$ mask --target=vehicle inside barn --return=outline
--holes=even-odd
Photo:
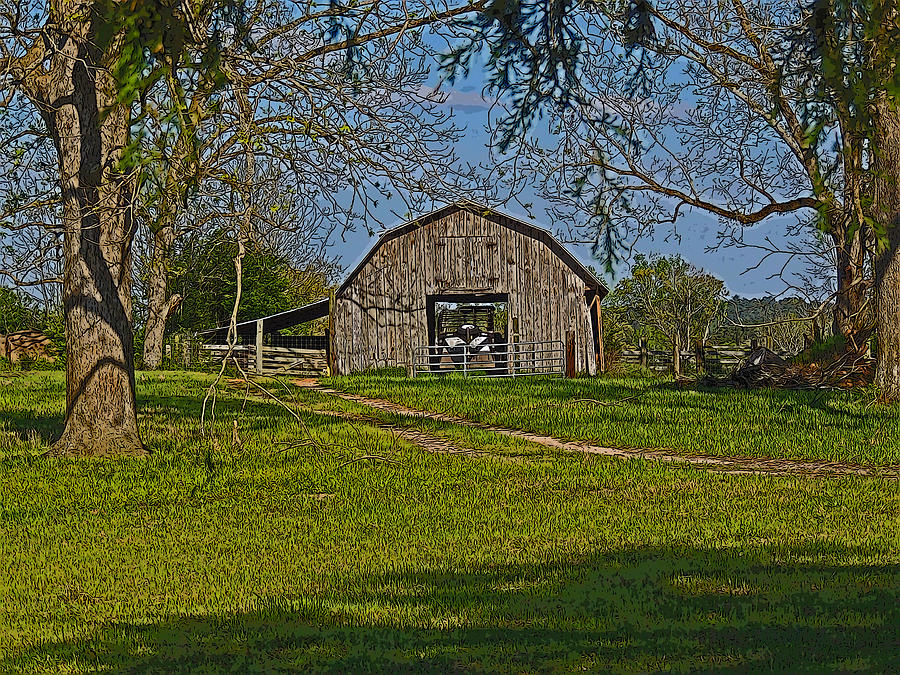
[[[474,369],[503,374],[507,371],[506,347],[508,343],[507,309],[508,305],[506,301],[491,303],[465,303],[443,302],[431,299],[435,320],[430,327],[433,338],[428,341],[443,350],[430,359],[431,371],[455,370],[471,365]]]

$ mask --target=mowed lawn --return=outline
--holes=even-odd
[[[351,393],[394,401],[417,409],[447,413],[490,425],[533,431],[564,439],[589,441],[603,446],[649,449],[665,449],[693,455],[739,456],[826,460],[875,465],[900,464],[900,406],[879,405],[870,391],[796,391],[757,389],[699,388],[647,377],[612,377],[569,379],[536,377],[511,379],[493,378],[466,378],[455,376],[407,378],[384,370],[368,374],[333,378],[325,383]]]
[[[150,458],[94,461],[47,458],[41,455],[58,429],[65,397],[60,373],[0,376],[0,558],[0,672],[98,672],[446,671],[533,672],[585,670],[892,670],[900,658],[900,493],[897,482],[882,478],[724,476],[681,465],[555,453],[479,432],[468,437],[494,447],[497,456],[430,455],[382,430],[308,412],[308,406],[332,406],[320,395],[265,381],[299,416],[299,421],[277,403],[237,389],[221,389],[208,439],[200,433],[200,403],[210,377],[193,374],[138,375],[143,436],[154,452]]]

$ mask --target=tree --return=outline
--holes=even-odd
[[[900,14],[895,0],[815,0],[805,14],[797,44],[807,63],[806,76],[815,86],[811,100],[826,109],[817,119],[836,109],[851,111],[855,122],[854,135],[862,141],[864,149],[863,160],[871,180],[871,189],[860,196],[860,209],[874,236],[874,294],[877,323],[877,352],[876,383],[886,401],[900,401],[900,187],[900,96],[900,70],[897,65],[900,55]]]
[[[63,453],[81,454],[144,453],[137,429],[131,329],[131,242],[133,234],[132,197],[136,185],[127,157],[131,117],[131,100],[115,76],[138,47],[126,25],[116,26],[119,18],[105,14],[106,8],[84,0],[70,0],[41,6],[8,6],[3,13],[0,77],[6,88],[22,93],[39,113],[57,154],[63,243],[63,293],[68,347],[66,425],[56,448]],[[140,17],[129,26],[141,30]],[[163,37],[158,27],[155,37]]]
[[[866,309],[870,284],[866,256],[872,233],[863,205],[870,181],[866,166],[865,140],[858,132],[859,123],[853,107],[814,101],[807,60],[795,49],[798,22],[804,17],[796,5],[758,0],[729,0],[715,3],[675,0],[629,3],[623,13],[621,3],[598,3],[579,13],[576,24],[582,45],[576,94],[566,106],[557,109],[553,123],[562,138],[557,148],[531,148],[540,175],[548,176],[545,193],[556,202],[560,218],[580,213],[587,233],[615,259],[617,244],[665,224],[677,228],[680,217],[694,210],[704,211],[740,228],[750,227],[778,214],[796,216],[803,228],[817,227],[827,234],[834,252],[833,327],[851,343],[864,341],[871,327]]]
[[[670,221],[675,221],[682,207],[702,208],[725,219],[750,224],[772,215],[807,209],[817,212],[816,224],[835,241],[836,287],[833,325],[851,347],[862,348],[870,326],[857,322],[868,313],[868,285],[873,285],[878,347],[876,382],[885,401],[900,400],[900,163],[900,70],[897,66],[900,32],[896,0],[815,0],[808,6],[758,1],[732,0],[716,3],[639,0],[632,2],[569,3],[556,18],[575,45],[594,46],[599,72],[615,74],[595,81],[603,86],[579,85],[580,92],[546,95],[560,103],[555,121],[565,138],[557,155],[539,148],[535,154],[546,175],[569,176],[555,187],[568,188],[570,202],[585,211],[607,252],[616,249],[616,213],[646,224],[660,221],[658,204],[632,203],[628,195],[649,195],[672,204]],[[686,78],[669,79],[677,62],[687,63]],[[874,279],[867,278],[867,251],[874,255]],[[630,70],[622,66],[627,55],[637,56]],[[567,70],[578,81],[579,66],[573,63]],[[800,195],[794,188],[799,175],[805,185]],[[708,108],[692,115],[698,100]],[[504,133],[498,145],[503,150],[509,139]],[[787,148],[779,152],[772,141]],[[590,152],[577,153],[586,144]]]
[[[233,263],[238,248],[232,230],[226,229],[209,236],[193,238],[173,258],[169,285],[183,300],[173,320],[176,326],[182,330],[199,331],[227,325],[234,303],[236,292]],[[336,266],[326,260],[304,260],[296,267],[287,255],[261,243],[249,242],[243,264],[243,297],[237,319],[241,321],[259,318],[297,307],[325,296],[335,279]]]
[[[657,334],[671,346],[673,354],[673,365],[676,376],[681,374],[681,352],[697,341],[706,342],[716,319],[720,316],[726,293],[722,281],[693,266],[679,256],[647,258],[638,254],[631,271],[631,276],[621,281],[610,295],[607,302],[622,319],[633,326],[644,327]]]
[[[373,0],[319,8],[309,3],[253,3],[207,0],[194,3],[154,1],[135,4],[90,0],[65,0],[61,2],[2,0],[0,15],[0,89],[18,101],[26,100],[37,114],[58,161],[57,199],[62,243],[62,281],[68,353],[66,423],[55,450],[64,454],[140,454],[145,452],[138,433],[135,394],[132,317],[132,249],[136,226],[136,195],[140,194],[142,157],[134,132],[143,118],[142,104],[155,84],[178,73],[230,93],[237,121],[234,134],[217,145],[217,152],[233,155],[222,178],[241,190],[242,202],[234,204],[240,224],[238,270],[240,274],[240,252],[252,228],[253,206],[248,188],[257,177],[253,144],[268,121],[282,114],[277,107],[253,107],[253,92],[266,89],[274,74],[320,72],[315,90],[301,86],[288,94],[306,96],[315,103],[338,87],[331,65],[344,61],[343,77],[351,79],[363,67],[378,67],[365,46],[379,44],[390,54],[409,39],[419,40],[421,28],[445,24],[455,18],[490,10],[493,21],[510,34],[515,27],[504,24],[506,2],[479,0],[452,5],[425,1],[399,4]],[[186,97],[176,102],[170,128],[195,127]],[[370,148],[374,157],[392,142],[411,139],[383,132],[380,144]],[[310,137],[319,135],[315,117],[297,132]],[[246,25],[263,16],[269,31],[246,30]],[[334,155],[341,147],[341,135],[328,138]],[[303,40],[295,42],[284,39],[291,32]]]
[[[169,77],[153,90],[142,105],[151,111],[142,127],[146,177],[138,214],[145,229],[139,250],[140,283],[147,299],[143,367],[154,368],[160,363],[166,319],[181,299],[167,289],[168,269],[177,241],[199,229],[209,232],[208,221],[215,221],[219,227],[235,201],[253,200],[250,237],[264,239],[272,233],[295,230],[323,242],[331,233],[361,223],[370,229],[377,220],[371,211],[381,197],[400,196],[414,212],[432,200],[453,201],[464,188],[460,184],[475,177],[457,175],[453,143],[461,135],[426,85],[432,48],[411,34],[398,50],[396,39],[373,40],[355,49],[365,52],[365,67],[309,49],[308,25],[285,26],[284,4],[273,0],[257,0],[243,30],[258,37],[252,46],[233,49],[220,57],[230,85],[222,90],[197,85],[188,77]],[[178,124],[174,133],[167,129],[175,113],[196,120],[189,128]],[[246,175],[248,151],[257,170],[251,181]],[[244,138],[244,118],[251,120],[247,130],[252,139]],[[183,98],[187,100],[184,113],[175,104]],[[296,216],[291,224],[281,216],[289,212]]]

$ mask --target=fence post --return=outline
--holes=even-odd
[[[515,316],[512,320],[512,338],[508,345],[508,351],[511,352],[507,355],[509,360],[509,371],[512,377],[516,377],[516,362],[518,355],[519,329],[519,319]]]
[[[406,373],[407,377],[416,377],[416,352],[415,347],[411,347],[408,351],[408,355]]]
[[[255,359],[255,367],[257,374],[262,374],[263,368],[263,320],[261,319],[256,321]]]
[[[566,334],[566,369],[565,374],[567,378],[575,378],[575,331],[569,330]]]
[[[697,340],[695,347],[695,353],[696,369],[698,374],[702,374],[706,372],[706,363],[705,346],[703,340]]]
[[[599,297],[596,301],[596,306],[595,310],[596,316],[598,336],[598,344],[599,350],[597,356],[597,366],[600,373],[606,373],[605,345],[604,340],[604,333],[602,312]]]
[[[640,357],[640,366],[645,369],[649,367],[649,352],[647,340],[646,338],[641,338],[639,343]]]
[[[673,375],[676,377],[680,377],[682,373],[681,362],[681,347],[680,332],[676,331],[674,336],[673,345],[673,360],[672,365]]]
[[[186,334],[183,336],[182,349],[182,365],[185,369],[189,369],[192,365],[192,350],[195,339],[192,334]]]
[[[328,373],[331,377],[337,374],[337,354],[335,350],[335,319],[336,299],[334,287],[329,292],[329,308],[327,332],[327,353]]]

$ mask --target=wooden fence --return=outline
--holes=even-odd
[[[713,345],[696,346],[693,350],[681,351],[681,369],[720,375],[729,373],[760,346],[754,342],[749,346]],[[617,360],[620,365],[636,366],[655,371],[668,371],[673,369],[674,353],[670,350],[650,350],[645,340],[637,349],[624,350],[619,353]],[[786,358],[789,354],[780,354]]]
[[[268,375],[286,374],[291,375],[329,375],[327,349],[306,349],[298,347],[284,347],[262,346],[261,353],[257,353],[257,347],[253,345],[236,345],[232,352],[232,356],[241,368],[249,373]],[[207,363],[220,363],[227,353],[227,345],[201,345],[201,359]]]
[[[320,376],[330,374],[328,348],[314,348],[327,343],[327,338],[320,336],[298,336],[294,339],[298,346],[285,346],[286,339],[279,339],[277,346],[263,344],[258,355],[256,344],[239,344],[234,347],[232,356],[245,372],[269,375],[283,374]],[[681,352],[682,370],[686,372],[704,372],[714,375],[727,375],[759,346],[754,340],[749,346],[706,345]],[[207,367],[219,365],[227,352],[227,345],[205,345],[194,336],[177,336],[166,347],[166,356],[176,367]],[[671,371],[673,367],[673,354],[671,350],[651,350],[643,340],[636,349],[626,349],[615,355],[608,355],[609,360],[625,366],[639,367],[658,372]],[[786,358],[790,354],[780,354]]]

